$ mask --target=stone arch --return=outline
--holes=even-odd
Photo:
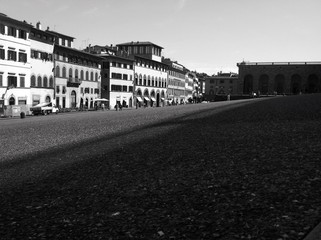
[[[48,94],[45,99],[46,104],[47,103],[50,103],[51,102],[51,98]]]
[[[291,93],[294,94],[298,94],[302,91],[301,88],[302,80],[300,75],[296,74],[295,74],[291,76]]]
[[[259,81],[259,90],[261,94],[268,94],[269,88],[269,76],[266,74],[264,74],[260,76]]]
[[[285,90],[285,78],[283,74],[278,74],[277,76],[276,74],[274,85],[274,91],[278,94],[284,94]]]
[[[308,76],[307,87],[307,92],[309,93],[313,93],[320,92],[320,83],[318,78],[317,75],[313,74],[312,74]]]
[[[244,79],[243,93],[246,94],[252,93],[253,89],[253,76],[249,74],[245,76]]]

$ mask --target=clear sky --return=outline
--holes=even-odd
[[[179,62],[189,69],[207,73],[211,75],[219,71],[228,72],[238,72],[237,63],[244,61],[258,62],[265,61],[321,61],[321,0],[0,0],[0,12],[19,20],[25,20],[34,25],[40,20],[44,31],[48,26],[53,30],[76,38],[74,44],[77,49],[82,49],[89,45],[107,45],[135,41],[150,41],[164,48],[163,55]]]

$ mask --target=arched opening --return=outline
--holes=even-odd
[[[320,92],[320,83],[318,77],[314,74],[310,75],[309,75],[307,83],[307,92],[310,93],[315,93]]]
[[[244,94],[248,94],[252,93],[253,89],[253,76],[251,75],[247,75],[244,77],[244,81],[243,92]]]
[[[268,75],[264,74],[265,75],[261,75],[259,79],[259,88],[260,94],[268,94],[269,89],[268,88],[269,83],[269,79]]]
[[[38,76],[37,81],[37,87],[42,87],[42,77],[40,76]]]
[[[43,80],[43,87],[47,88],[48,86],[48,78],[45,76]]]
[[[292,94],[299,94],[301,91],[301,76],[297,74],[296,74],[292,76],[291,79],[291,90]]]
[[[49,83],[49,87],[52,88],[53,88],[53,85],[54,81],[52,76],[50,76]]]
[[[15,105],[15,98],[14,97],[10,97],[9,100],[9,105]]]
[[[275,77],[275,81],[274,90],[277,94],[284,94],[285,90],[285,79],[284,75],[280,74],[279,74]]]
[[[156,97],[156,107],[160,107],[160,94],[161,93],[157,92]]]
[[[144,106],[147,107],[150,100],[149,98],[149,94],[147,89],[145,89],[144,94]]]
[[[60,67],[58,66],[56,66],[56,72],[55,70],[56,76],[56,77],[60,77]]]
[[[150,106],[153,107],[156,101],[155,97],[155,93],[154,89],[151,93],[150,100]]]
[[[76,108],[76,93],[77,92],[73,91],[71,93],[71,108]]]
[[[36,85],[36,79],[35,75],[32,75],[31,78],[31,84],[30,82],[31,87],[37,86]]]

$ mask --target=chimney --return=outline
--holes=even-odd
[[[41,24],[39,20],[36,25],[36,28],[40,30],[41,30]]]

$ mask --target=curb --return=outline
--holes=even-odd
[[[321,223],[319,223],[304,239],[302,240],[320,240],[321,238]]]

